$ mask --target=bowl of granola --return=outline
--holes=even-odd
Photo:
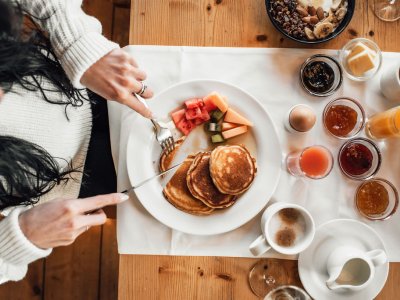
[[[282,33],[289,38],[298,42],[308,44],[316,44],[328,41],[339,35],[347,26],[351,20],[354,12],[355,0],[266,0],[265,2],[268,15],[273,25]]]

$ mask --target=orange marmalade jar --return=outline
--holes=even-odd
[[[400,137],[400,106],[388,110],[374,115],[368,120],[366,127],[366,132],[371,138],[378,139],[382,139],[394,137]]]

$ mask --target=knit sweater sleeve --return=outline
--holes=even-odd
[[[21,208],[15,208],[10,214],[0,222],[0,284],[9,281],[14,281],[21,280],[25,275],[27,271],[27,265],[34,261],[47,256],[51,253],[52,249],[40,249],[30,242],[25,236],[20,228],[18,218],[21,211]]]
[[[82,0],[16,0],[24,10],[33,16],[35,20],[44,31],[48,32],[52,46],[67,75],[75,87],[79,88],[83,88],[80,82],[82,76],[89,67],[106,54],[112,50],[119,47],[119,45],[106,39],[101,33],[102,29],[100,22],[95,18],[85,14],[81,8]]]

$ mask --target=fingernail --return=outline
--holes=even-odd
[[[129,199],[129,195],[128,194],[124,194],[123,193],[119,194],[119,195],[121,202],[124,201],[125,201]]]

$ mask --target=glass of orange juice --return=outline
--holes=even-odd
[[[369,119],[366,125],[366,132],[368,136],[374,139],[382,139],[394,137],[400,137],[400,106],[393,108],[388,110],[374,115]]]
[[[286,163],[288,171],[291,174],[298,177],[307,177],[313,179],[321,179],[327,177],[331,171],[333,167],[334,160],[332,154],[326,147],[318,145],[313,146],[300,150],[289,153],[286,159]]]

